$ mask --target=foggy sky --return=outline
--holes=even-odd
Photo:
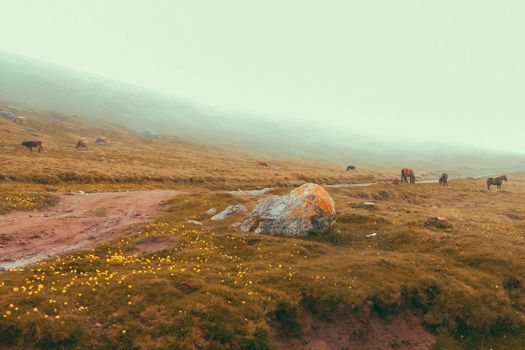
[[[465,144],[521,152],[525,149],[525,107],[523,95],[525,88],[525,47],[522,42],[525,31],[525,1],[422,1],[418,0],[308,1],[116,1],[50,1],[0,0],[3,27],[0,31],[0,50],[6,51],[129,82],[190,99],[196,103],[226,111],[251,112],[305,123],[322,128],[326,126],[402,139],[414,138]]]

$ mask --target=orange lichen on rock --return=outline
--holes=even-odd
[[[333,200],[323,187],[315,184],[308,183],[303,185],[284,196],[271,196],[258,201],[257,206],[248,218],[243,223],[240,228],[246,231],[251,231],[257,222],[258,226],[254,229],[256,233],[264,232],[274,234],[281,234],[289,236],[302,236],[312,233],[322,233],[326,231],[334,221],[336,215],[335,208],[335,204]]]

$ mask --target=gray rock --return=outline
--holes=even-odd
[[[235,191],[226,191],[226,193],[228,193],[232,195],[244,196],[245,195],[252,195],[256,196],[259,195],[263,195],[268,194],[272,192],[273,188],[263,188],[265,189],[255,190],[246,190],[238,189]]]
[[[200,226],[202,225],[202,223],[198,221],[194,220],[187,220],[186,222],[190,224],[192,224]]]
[[[239,214],[242,215],[247,215],[248,211],[244,205],[240,204],[235,204],[237,205],[233,205],[229,206],[221,212],[215,215],[210,220],[219,221],[223,220],[231,216]]]
[[[315,184],[309,183],[301,186],[295,189],[285,196],[272,196],[259,200],[256,207],[249,216],[240,226],[241,230],[248,232],[254,230],[255,233],[267,233],[276,235],[295,236],[305,236],[311,233],[323,233],[327,231],[336,219],[335,203],[331,197],[324,188]]]
[[[0,116],[7,118],[14,119],[15,117],[15,116],[12,112],[8,111],[0,111]]]
[[[206,215],[211,216],[215,215],[217,213],[217,209],[215,208],[212,208],[208,209],[206,212],[205,211]]]

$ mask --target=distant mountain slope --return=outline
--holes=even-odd
[[[483,175],[495,172],[525,170],[525,156],[516,154],[506,154],[459,146],[409,142],[402,140],[379,138],[358,134],[343,127],[327,126],[323,129],[311,127],[307,122],[303,123],[256,115],[220,113],[209,108],[201,107],[189,101],[118,81],[79,72],[58,66],[8,54],[0,54],[0,102],[41,110],[56,111],[119,123],[134,129],[154,128],[162,132],[197,139],[201,142],[222,144],[275,157],[319,159],[344,165],[350,162],[360,166],[395,167],[404,165],[427,170],[453,170],[462,175]]]

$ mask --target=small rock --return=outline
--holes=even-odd
[[[373,202],[363,202],[363,205],[366,206],[375,206],[375,203]]]
[[[100,161],[105,162],[107,161],[107,157],[103,156],[101,156],[100,159]]]
[[[217,213],[217,209],[215,208],[211,208],[209,209],[205,212],[208,216],[212,216],[216,214]]]
[[[248,214],[248,211],[244,205],[240,204],[235,204],[237,205],[233,205],[229,206],[221,212],[215,215],[211,218],[211,220],[218,221],[220,221],[237,214],[246,215]]]
[[[186,222],[190,224],[198,225],[201,226],[202,224],[202,223],[196,220],[187,220]]]
[[[371,234],[367,234],[366,237],[368,238],[377,236],[377,233],[369,233]]]

